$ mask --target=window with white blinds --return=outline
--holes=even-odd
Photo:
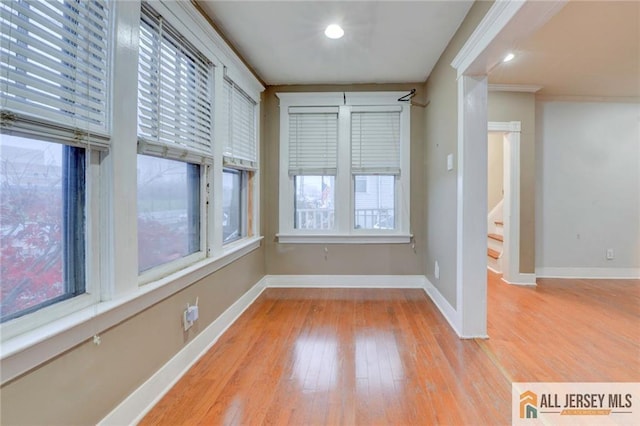
[[[213,66],[210,61],[184,38],[147,4],[143,3],[141,19],[139,54],[138,117],[139,153],[168,157],[196,163],[210,162],[212,157],[212,92]]]
[[[338,123],[338,107],[320,107],[316,108],[292,107],[289,110],[289,175],[336,175],[337,169]]]
[[[255,118],[256,103],[237,86],[230,80],[225,78],[224,83],[224,90],[223,94],[224,98],[223,125],[224,145],[223,149],[224,163],[227,166],[243,169],[254,170],[258,168],[256,152],[256,131]]]
[[[410,106],[405,102],[397,100],[405,96],[405,92],[380,91],[376,92],[285,92],[276,94],[280,102],[279,243],[326,243],[330,242],[349,243],[405,243],[410,241]]]
[[[1,125],[3,133],[39,135],[66,143],[86,146],[90,136],[93,144],[106,146],[108,132],[108,95],[109,59],[108,48],[110,41],[109,2],[105,0],[74,0],[40,1],[0,1],[0,53],[2,57],[0,64],[0,78],[2,118]]]
[[[383,111],[364,111],[354,107],[351,114],[351,148],[352,174],[383,175],[399,175],[401,170],[400,163],[401,156],[400,131],[400,109]]]

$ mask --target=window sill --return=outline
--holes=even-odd
[[[403,244],[410,243],[414,235],[408,234],[327,234],[277,234],[278,242],[282,244]]]
[[[215,258],[207,258],[168,276],[140,287],[134,292],[110,301],[101,302],[72,313],[51,323],[2,342],[0,358],[2,365],[0,372],[0,383],[3,384],[90,338],[98,332],[110,328],[196,282],[251,252],[259,248],[263,236],[242,239],[226,246],[221,255]]]

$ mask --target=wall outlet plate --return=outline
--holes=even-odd
[[[199,312],[198,308],[199,307],[194,305],[189,307],[186,312],[186,316],[188,321],[192,323],[196,321],[197,320],[199,316]]]

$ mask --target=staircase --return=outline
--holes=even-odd
[[[494,232],[488,234],[487,266],[491,269],[498,273],[502,273],[501,257],[503,250],[503,220],[494,220]]]

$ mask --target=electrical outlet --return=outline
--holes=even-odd
[[[606,251],[606,259],[609,260],[613,260],[614,258],[614,249],[612,248],[608,248]]]
[[[439,279],[440,277],[439,265],[437,260],[435,261],[434,274],[436,279]]]
[[[198,306],[190,306],[187,310],[186,312],[187,320],[191,322],[192,323],[196,321],[198,319],[199,315]]]
[[[199,316],[198,301],[197,297],[195,305],[190,305],[187,302],[187,308],[183,311],[183,315],[182,319],[183,323],[184,331],[186,331],[192,326],[194,322],[198,320]]]

